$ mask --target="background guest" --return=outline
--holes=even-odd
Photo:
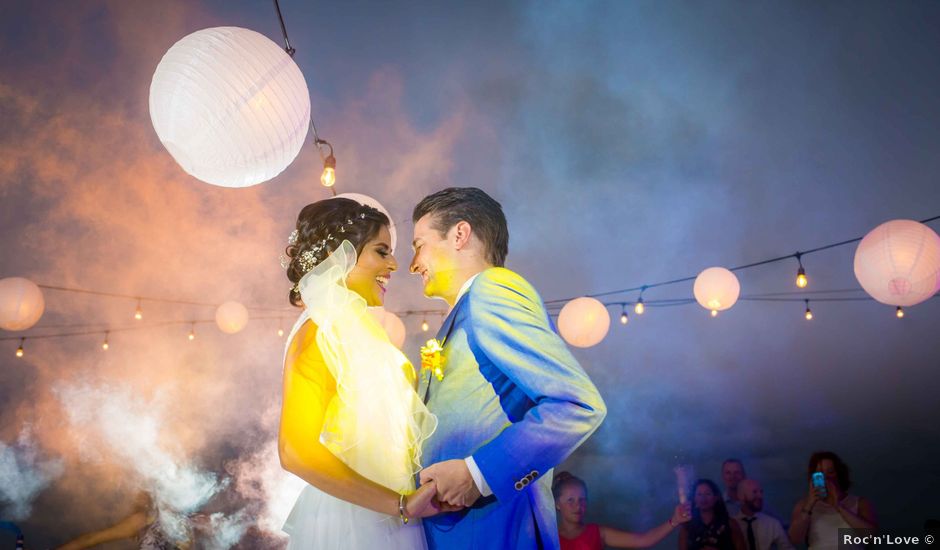
[[[136,498],[133,510],[130,514],[111,526],[100,530],[84,534],[58,547],[57,550],[80,550],[111,542],[130,539],[134,540],[140,550],[187,550],[191,547],[189,543],[173,544],[170,539],[163,531],[158,520],[158,512],[151,496],[145,492],[140,492]]]
[[[740,511],[736,514],[732,514],[732,518],[737,522],[743,534],[748,550],[768,550],[773,547],[779,550],[790,550],[794,549],[785,530],[779,520],[762,512],[763,506],[763,490],[759,482],[753,479],[743,479],[738,484],[738,499],[740,506]]]
[[[723,462],[721,472],[722,477],[725,487],[724,500],[727,510],[730,515],[736,514],[739,510],[738,490],[737,488],[740,481],[746,478],[746,473],[742,462],[736,458],[728,458]]]
[[[717,484],[707,479],[699,479],[693,487],[693,493],[692,520],[683,526],[679,534],[679,550],[746,550],[746,545],[741,531],[736,522],[731,520]]]
[[[795,544],[806,542],[811,549],[838,547],[838,529],[845,528],[878,529],[874,508],[868,500],[848,493],[851,483],[848,466],[834,453],[826,451],[813,453],[809,460],[807,471],[809,486],[807,496],[796,503],[793,509],[789,531],[790,540]],[[825,479],[825,491],[812,485],[812,475],[816,472],[822,472]]]
[[[553,483],[553,494],[559,522],[559,533],[562,550],[601,550],[606,546],[616,548],[644,548],[652,546],[663,539],[679,524],[688,521],[692,517],[689,505],[677,505],[668,521],[644,533],[633,533],[601,525],[584,523],[587,501],[587,493],[586,484],[580,479],[567,472],[561,472],[555,475]]]

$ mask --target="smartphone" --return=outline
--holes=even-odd
[[[815,472],[812,476],[812,483],[814,487],[819,489],[822,498],[827,498],[827,492],[825,480],[823,472]]]

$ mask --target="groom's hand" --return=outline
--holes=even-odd
[[[421,470],[419,477],[422,484],[433,482],[437,485],[437,495],[439,500],[452,506],[465,507],[471,506],[481,495],[464,460],[454,459],[433,464]]]

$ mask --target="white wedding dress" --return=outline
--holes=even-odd
[[[427,409],[404,374],[403,365],[412,368],[406,357],[391,344],[385,332],[368,311],[364,299],[345,287],[346,276],[356,263],[356,251],[348,240],[300,281],[299,288],[305,306],[288,339],[288,345],[306,320],[311,319],[317,326],[316,343],[336,383],[336,393],[328,406],[319,440],[336,456],[359,474],[397,492],[414,491],[414,478],[420,467],[420,445],[436,429],[437,419]],[[289,549],[343,550],[356,549],[425,550],[427,546],[421,522],[416,519],[403,526],[398,517],[375,512],[331,496],[308,484],[300,494],[283,528],[290,536]]]

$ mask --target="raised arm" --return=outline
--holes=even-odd
[[[601,537],[605,546],[616,548],[648,548],[663,540],[681,523],[688,521],[688,516],[683,513],[685,508],[678,504],[669,520],[658,526],[643,533],[628,532],[605,526],[600,526]]]
[[[816,504],[820,499],[820,492],[809,482],[807,496],[799,501],[795,504],[791,514],[791,520],[788,532],[788,537],[793,545],[804,544],[806,540],[811,522],[813,510]]]
[[[472,328],[469,339],[472,352],[483,355],[517,387],[522,390],[533,405],[529,410],[471,456],[498,500],[505,501],[515,496],[518,490],[517,481],[536,471],[531,481],[544,474],[567,457],[595,431],[606,415],[606,407],[598,391],[561,339],[552,329],[543,305],[535,290],[520,276],[506,269],[491,269],[482,273],[471,288],[469,307]]]
[[[279,429],[279,457],[283,468],[330,495],[374,511],[393,516],[399,516],[399,494],[362,476],[341,461],[320,443],[320,435],[327,407],[335,393],[335,384],[324,362],[315,349],[316,327],[309,320],[295,337],[289,349],[284,370],[282,411]],[[422,517],[436,513],[432,500],[437,488],[431,484],[423,486],[415,493],[406,497],[406,514],[410,517]]]
[[[57,550],[81,550],[109,542],[132,538],[145,528],[153,521],[146,512],[140,511],[128,516],[110,527],[97,531],[84,534],[58,547]]]

